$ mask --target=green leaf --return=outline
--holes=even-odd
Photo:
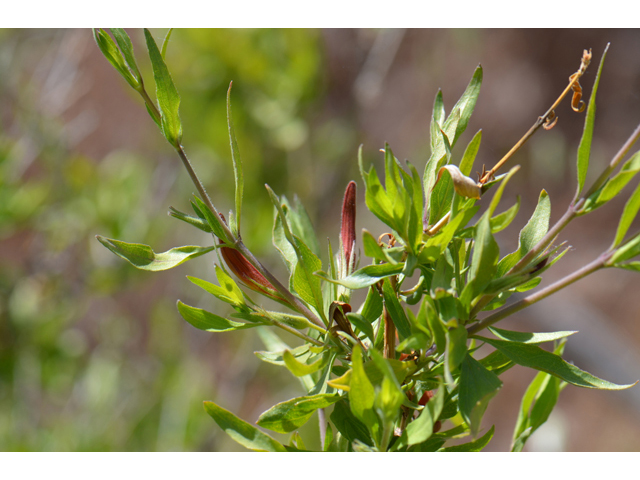
[[[172,34],[174,29],[170,28],[167,33],[164,39],[163,44],[161,49],[161,53],[163,60],[166,58],[166,51]]]
[[[393,452],[405,447],[422,443],[429,439],[433,433],[433,429],[436,422],[440,416],[444,404],[445,390],[444,386],[440,384],[435,395],[425,406],[418,417],[407,426],[392,448]]]
[[[479,362],[472,357],[467,353],[461,365],[461,372],[459,384],[458,404],[461,415],[470,428],[473,436],[476,436],[480,426],[482,418],[490,400],[497,394],[503,384],[496,374],[488,370]]]
[[[502,340],[518,343],[536,344],[558,340],[577,333],[577,331],[563,331],[543,333],[518,332],[505,330],[494,327],[489,327],[489,330],[497,337]]]
[[[585,119],[585,123],[581,140],[578,148],[577,157],[578,193],[582,192],[586,178],[589,164],[592,139],[595,119],[596,107],[596,96],[604,61],[609,45],[607,44],[602,56],[590,98]]]
[[[310,249],[317,257],[321,255],[320,246],[315,231],[308,213],[298,196],[294,194],[293,204],[290,204],[286,197],[282,196],[282,202],[289,208],[286,212],[288,222],[292,229],[292,233],[300,238]]]
[[[503,230],[509,226],[515,218],[519,210],[520,206],[520,196],[517,196],[517,200],[516,204],[511,207],[507,210],[491,218],[491,232],[495,234]]]
[[[177,307],[180,313],[185,320],[193,326],[199,329],[211,332],[222,332],[231,331],[255,327],[261,324],[247,324],[239,322],[235,322],[224,318],[204,310],[187,305],[178,300]]]
[[[381,316],[383,308],[383,303],[382,296],[380,295],[375,287],[370,287],[367,296],[360,312],[367,321],[371,323],[375,321]]]
[[[505,188],[507,184],[514,175],[519,171],[520,167],[515,165],[507,174],[496,180],[496,181],[501,183],[498,188],[494,194],[489,207],[489,216],[493,215],[502,197]]]
[[[232,291],[204,280],[195,277],[187,276],[190,281],[215,297],[225,302],[238,307],[245,305],[245,302],[241,291],[239,291],[239,297],[236,291]]]
[[[280,366],[285,366],[284,357],[285,351],[289,351],[295,358],[308,358],[311,354],[309,348],[309,344],[306,344],[290,349],[285,345],[273,346],[279,351],[257,351],[253,353],[261,360],[265,362]],[[258,332],[264,332],[264,329],[259,328]],[[280,348],[284,348],[284,350],[279,350]],[[265,331],[270,332],[270,329]]]
[[[329,359],[328,355],[324,354],[321,356],[314,362],[310,364],[299,362],[289,350],[285,350],[283,353],[283,360],[288,370],[292,372],[295,376],[300,377],[313,373],[323,368],[327,363]]]
[[[154,39],[148,29],[144,29],[147,46],[153,69],[156,86],[156,95],[161,115],[161,125],[163,134],[170,144],[177,148],[179,147],[182,137],[182,127],[179,115],[179,111],[180,97],[165,63]]]
[[[625,205],[617,230],[615,239],[612,247],[616,247],[620,245],[624,239],[640,208],[640,183],[634,191]]]
[[[588,213],[598,208],[608,202],[620,193],[620,192],[633,178],[640,170],[640,152],[636,152],[623,166],[618,174],[611,178],[597,191],[588,198],[585,203],[583,208],[578,212],[582,214]]]
[[[169,269],[179,265],[191,259],[207,253],[215,249],[215,246],[210,247],[188,246],[176,247],[162,253],[155,253],[148,245],[128,243],[117,240],[99,236],[95,236],[104,246],[115,254],[128,261],[138,269],[150,271],[161,271]]]
[[[259,426],[280,433],[288,433],[293,431],[305,424],[316,410],[327,407],[339,401],[342,397],[335,394],[323,394],[319,395],[306,396],[294,398],[277,404],[261,414],[256,423]]]
[[[434,100],[434,104],[432,113],[432,117],[430,125],[430,139],[431,151],[434,151],[440,139],[440,130],[445,119],[445,111],[442,91],[439,89]]]
[[[299,238],[294,236],[299,261],[296,266],[293,277],[293,285],[295,290],[304,301],[314,306],[319,313],[324,317],[324,312],[320,277],[313,274],[317,271],[321,270],[322,266],[321,260],[311,251],[307,245],[302,242]]]
[[[221,429],[225,431],[234,441],[251,450],[259,451],[280,452],[286,451],[285,447],[268,435],[224,409],[214,403],[209,401],[204,401],[204,407],[207,413],[211,416]]]
[[[142,78],[137,66],[133,50],[133,46],[129,36],[124,29],[118,28],[112,28],[110,30],[114,37],[120,49],[124,56],[124,58],[128,67],[134,76],[138,84],[142,85]]]
[[[492,339],[478,336],[478,338],[488,343],[500,351],[514,362],[520,365],[548,373],[569,383],[581,387],[608,390],[620,390],[629,388],[633,386],[637,383],[625,385],[618,385],[601,379],[568,363],[559,356],[542,349],[536,345],[518,343]]]
[[[630,259],[640,254],[640,234],[633,237],[623,245],[617,249],[607,264],[616,266],[624,268],[619,263]]]
[[[561,380],[550,375],[544,372],[540,372],[536,376],[527,389],[522,400],[518,417],[514,431],[512,451],[521,452],[524,445],[532,433],[540,427],[547,420],[557,401],[561,388]],[[555,354],[562,355],[566,341],[562,341],[554,351]]]
[[[106,32],[102,29],[93,29],[94,39],[102,53],[105,57],[127,82],[132,87],[137,90],[139,87],[139,83],[125,63],[123,56],[116,44]]]
[[[468,145],[463,155],[459,168],[462,174],[468,177],[471,175],[474,162],[478,152],[480,146],[482,135],[482,130],[479,130],[474,136]]]
[[[616,264],[612,265],[613,267],[620,268],[632,271],[639,272],[640,272],[640,262],[629,262],[631,263],[623,264]]]
[[[244,184],[243,170],[233,124],[231,106],[231,93],[232,83],[231,81],[227,94],[227,118],[230,146],[234,173],[235,187],[235,210],[236,226],[237,230],[233,232],[237,237],[240,233],[241,215]]]
[[[537,206],[532,216],[520,233],[519,238],[519,249],[507,255],[498,263],[498,275],[502,276],[507,273],[545,236],[548,230],[551,208],[549,197],[546,191],[543,189],[540,195]]]
[[[345,400],[335,404],[332,414],[330,416],[330,420],[340,433],[350,442],[358,440],[368,445],[372,446],[373,442],[367,429],[366,425],[356,418],[352,412],[349,402]]]
[[[489,443],[493,436],[495,427],[493,425],[490,430],[484,435],[480,438],[472,442],[445,448],[440,451],[447,452],[478,452],[482,450]]]
[[[352,373],[350,383],[350,388],[348,393],[351,412],[361,421],[367,426],[374,439],[377,437],[378,424],[378,420],[373,408],[375,393],[374,388],[366,374],[363,367],[362,350],[357,344],[353,349],[352,354]]]
[[[370,350],[373,361],[382,373],[383,377],[380,388],[377,392],[374,401],[374,405],[380,416],[386,422],[394,422],[400,413],[400,407],[403,403],[406,397],[402,390],[394,372],[388,360],[384,359],[382,355],[374,349]]]
[[[234,244],[234,239],[228,237],[222,225],[222,221],[218,216],[214,214],[208,206],[198,197],[194,197],[195,201],[194,206],[202,213],[204,218],[207,222],[215,235],[221,240],[230,246]]]
[[[357,328],[362,332],[373,342],[375,341],[375,337],[372,325],[362,314],[354,313],[347,313],[346,315],[349,321]]]
[[[398,264],[392,264],[386,263],[377,265],[369,265],[354,272],[350,275],[342,279],[333,279],[323,271],[316,272],[316,275],[329,282],[339,284],[353,290],[368,287],[387,277],[400,274],[404,268],[404,263]]]
[[[294,272],[298,261],[296,253],[294,248],[288,240],[287,240],[283,224],[280,215],[276,212],[272,234],[272,242],[274,246],[280,254],[290,274]]]
[[[483,216],[476,227],[473,254],[467,282],[474,282],[474,298],[492,280],[495,274],[497,261],[499,257],[499,248],[491,232],[490,223],[490,209]]]
[[[459,325],[454,328],[450,328],[446,333],[445,368],[445,379],[448,385],[453,385],[453,372],[457,370],[467,355],[467,333],[466,329],[463,325]]]
[[[183,221],[203,231],[208,233],[212,233],[212,229],[206,221],[198,217],[183,213],[172,207],[170,207],[168,214],[173,217]]]
[[[265,185],[269,194],[271,200],[276,208],[281,220],[285,237],[294,248],[298,261],[295,268],[291,282],[294,288],[303,300],[313,306],[320,315],[325,323],[327,323],[322,295],[321,279],[313,273],[322,269],[322,265],[320,260],[299,237],[292,233],[286,218],[284,210],[279,198],[268,185]]]
[[[383,290],[384,302],[388,312],[398,332],[399,340],[403,340],[411,335],[411,326],[403,308],[399,302],[394,289],[391,285],[388,279],[385,279],[383,286]]]
[[[453,115],[449,117],[442,127],[446,131],[451,143],[451,149],[454,146],[461,134],[465,131],[476,104],[483,78],[483,71],[481,65],[478,65],[465,91],[453,108],[452,111],[460,110],[459,119],[455,124],[455,132],[453,135],[449,134],[449,122],[454,123],[452,119]]]

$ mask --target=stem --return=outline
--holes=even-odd
[[[571,274],[561,279],[555,283],[540,291],[528,296],[521,300],[488,316],[475,324],[467,328],[468,335],[472,335],[489,326],[529,306],[534,304],[543,299],[600,269],[605,267],[605,264],[611,255],[611,252],[606,252],[592,262]]]
[[[141,95],[149,109],[152,113],[156,121],[161,125],[161,115],[156,105],[151,99],[147,93],[144,87],[141,82],[141,90],[139,90],[140,95]]]
[[[217,217],[218,213],[213,204],[204,187],[200,181],[184,151],[183,145],[177,145],[175,148],[181,159],[193,183],[196,187],[202,199],[205,203]],[[225,222],[221,222],[222,227],[230,238],[235,238],[230,229],[225,224]]]
[[[292,327],[277,321],[271,318],[269,318],[273,326],[279,327],[280,328],[306,341],[314,344],[317,346],[322,346],[324,344],[314,339],[299,331]]]
[[[634,131],[612,160],[607,168],[602,173],[583,197],[587,198],[597,191],[606,181],[615,168],[619,164],[629,151],[637,140],[640,138],[640,124]]]

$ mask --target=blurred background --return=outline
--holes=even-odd
[[[89,30],[0,30],[0,450],[61,451],[240,450],[203,411],[202,400],[212,400],[250,422],[275,403],[303,394],[300,385],[284,369],[260,362],[251,352],[265,348],[255,330],[213,334],[194,329],[181,318],[174,305],[177,299],[224,315],[227,310],[185,279],[186,274],[213,280],[214,254],[158,274],[139,271],[98,244],[95,235],[151,245],[157,253],[178,245],[208,245],[209,236],[166,215],[169,205],[186,212],[194,189],[174,152],[158,132],[137,95],[101,55]],[[228,211],[234,200],[225,106],[226,89],[233,79],[233,113],[245,174],[243,235],[248,246],[282,279],[286,270],[271,246],[272,211],[263,184],[291,198],[296,192],[309,212],[322,242],[328,237],[337,245],[342,194],[349,180],[358,180],[358,227],[382,234],[380,222],[366,212],[356,158],[357,146],[364,144],[365,164],[383,165],[379,149],[388,141],[398,159],[409,159],[421,172],[429,155],[429,126],[433,97],[442,87],[447,115],[480,62],[484,69],[484,82],[474,116],[453,154],[457,162],[475,131],[484,129],[476,169],[493,165],[549,107],[580,63],[583,48],[593,48],[594,62],[582,81],[587,100],[604,46],[611,43],[598,94],[598,108],[589,179],[594,179],[640,121],[640,30],[266,30],[175,30],[166,57],[180,95],[185,147],[218,209]],[[565,357],[591,373],[617,383],[631,383],[640,378],[640,276],[626,271],[602,271],[502,323],[502,328],[537,331],[580,330],[568,341]],[[591,391],[568,386],[548,422],[529,440],[528,451],[640,451],[640,387],[620,392]],[[552,223],[562,215],[575,190],[575,155],[585,119],[564,103],[557,111],[560,120],[552,131],[539,131],[512,161],[523,166],[502,197],[505,210],[519,194],[523,201],[516,221],[497,237],[503,255],[516,249],[518,232],[533,211],[540,189],[548,189],[552,203]],[[636,180],[618,198],[588,217],[576,220],[560,236],[574,247],[545,277],[543,286],[591,261],[610,245],[624,203]],[[508,451],[521,397],[536,372],[517,367],[503,375],[504,387],[490,405],[482,427],[496,426],[496,434],[487,450]],[[130,30],[144,79],[153,84],[141,30]],[[301,431],[310,448],[318,431],[314,418]],[[152,30],[159,43],[167,30]]]

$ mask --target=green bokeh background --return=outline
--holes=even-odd
[[[212,280],[214,254],[161,273],[140,272],[99,245],[95,235],[148,244],[158,252],[180,245],[209,245],[211,237],[165,215],[170,205],[187,212],[194,188],[172,149],[160,135],[137,96],[102,57],[89,30],[0,30],[0,450],[58,451],[239,450],[204,412],[201,401],[211,399],[251,422],[272,404],[301,394],[299,384],[282,369],[261,362],[251,353],[264,347],[254,331],[212,335],[184,323],[174,306],[177,299],[223,314],[226,309],[185,280],[185,274]],[[409,158],[420,170],[428,157],[428,129],[432,98],[441,86],[449,110],[480,61],[486,70],[483,91],[463,146],[481,126],[484,130],[480,161],[493,165],[547,107],[579,64],[582,48],[593,47],[597,59],[607,41],[613,42],[600,89],[592,174],[612,156],[638,121],[640,106],[640,35],[638,31],[540,30],[178,30],[174,31],[166,59],[182,99],[180,108],[186,149],[217,207],[224,212],[233,206],[233,181],[226,124],[226,90],[233,79],[233,114],[245,175],[243,234],[246,244],[282,279],[286,270],[270,246],[273,212],[263,185],[267,182],[277,193],[301,197],[322,239],[337,243],[342,192],[350,179],[359,180],[356,159],[358,144],[364,143],[367,162],[382,162],[377,150],[388,141],[399,158]],[[586,392],[570,387],[562,394],[554,429],[537,443],[539,450],[558,448],[572,450],[637,450],[640,446],[640,401],[636,393]],[[510,199],[523,196],[520,219],[500,241],[504,252],[511,251],[542,186],[550,192],[556,219],[573,194],[575,152],[583,121],[563,104],[556,129],[536,136],[515,161],[524,165],[519,180],[510,184]],[[565,311],[586,298],[614,338],[607,348],[637,348],[640,338],[638,279],[628,272],[607,273],[560,298]],[[520,398],[533,374],[516,368],[482,424],[502,428],[489,449],[507,450]],[[596,254],[609,245],[624,198],[590,224],[567,232],[585,255]],[[640,367],[633,356],[628,370],[615,370],[616,359],[603,359],[589,350],[567,350],[584,368],[598,375],[637,373],[634,378],[607,378],[622,383],[640,379]],[[140,29],[130,32],[146,84],[153,84]],[[365,212],[360,190],[357,225],[378,232],[380,223]],[[506,328],[541,328],[534,315],[516,317]],[[305,438],[317,438],[315,418],[300,431]],[[586,262],[577,254],[565,263],[566,273]],[[582,83],[588,95],[594,75],[594,67]],[[558,330],[581,328],[558,320]],[[167,31],[151,30],[159,42]],[[588,424],[600,434],[584,435]]]

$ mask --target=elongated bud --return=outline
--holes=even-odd
[[[286,305],[291,305],[262,274],[237,250],[229,247],[221,247],[220,252],[228,267],[244,285],[253,290]],[[227,222],[223,214],[219,214],[223,221]],[[224,245],[223,241],[219,239],[219,245]]]
[[[356,201],[356,183],[352,180],[348,185],[344,196],[341,220],[341,229],[340,236],[341,240],[342,254],[344,261],[343,271],[345,276],[350,274],[355,268],[356,261],[355,248],[355,239]]]

